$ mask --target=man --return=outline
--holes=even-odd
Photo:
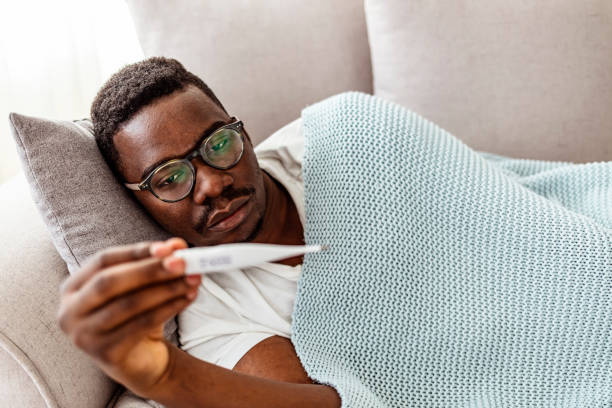
[[[146,242],[101,251],[64,283],[58,317],[60,325],[76,345],[90,355],[106,374],[141,396],[156,400],[169,407],[199,406],[210,407],[340,406],[339,397],[332,388],[312,382],[305,373],[289,339],[290,317],[301,256],[257,269],[206,277],[184,277],[184,262],[170,254],[176,249],[234,242],[253,242],[283,244],[303,244],[303,203],[299,196],[299,186],[292,185],[290,171],[283,176],[283,154],[273,155],[274,149],[260,150],[262,157],[268,155],[270,172],[277,168],[277,180],[260,168],[250,137],[241,122],[231,117],[210,89],[176,60],[156,57],[124,67],[104,85],[93,102],[91,114],[98,146],[119,181],[134,192],[134,197],[157,222],[175,237],[165,242]],[[163,338],[163,323],[180,312],[181,341],[191,354],[185,353]]]

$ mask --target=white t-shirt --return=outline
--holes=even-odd
[[[301,264],[294,267],[276,263],[265,263],[260,266],[204,275],[195,301],[178,316],[179,338],[183,350],[202,360],[230,369],[254,346],[266,338],[275,335],[290,337],[292,312],[297,288],[297,281],[301,273]],[[301,119],[297,119],[276,132],[261,143],[254,149],[260,168],[284,186],[294,201],[303,227],[305,223],[302,165],[304,144]]]

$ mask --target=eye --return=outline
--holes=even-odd
[[[224,135],[215,138],[211,147],[214,152],[219,153],[223,152],[227,147],[230,141],[228,136],[224,134]]]
[[[209,162],[216,166],[222,167],[229,166],[236,162],[240,157],[242,150],[242,145],[240,133],[232,129],[222,129],[213,134],[207,141],[203,152],[203,156],[207,157]]]
[[[180,182],[184,180],[185,173],[182,171],[176,171],[168,177],[163,180],[159,185],[161,187],[169,185]]]

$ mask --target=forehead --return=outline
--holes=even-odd
[[[175,157],[194,147],[204,131],[217,121],[228,121],[228,115],[197,87],[190,85],[183,89],[157,99],[152,103],[142,108],[129,120],[122,124],[114,136],[113,141],[118,152],[125,178],[129,181],[138,181],[143,170],[153,163],[167,157]]]

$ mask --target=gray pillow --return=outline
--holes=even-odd
[[[51,234],[54,245],[72,273],[78,269],[83,261],[100,249],[147,240],[163,240],[170,237],[129,194],[127,190],[117,181],[99,151],[93,135],[93,127],[90,120],[60,121],[49,120],[11,113],[8,118],[24,172],[37,208]],[[166,326],[166,336],[174,334],[176,326],[173,318]]]

